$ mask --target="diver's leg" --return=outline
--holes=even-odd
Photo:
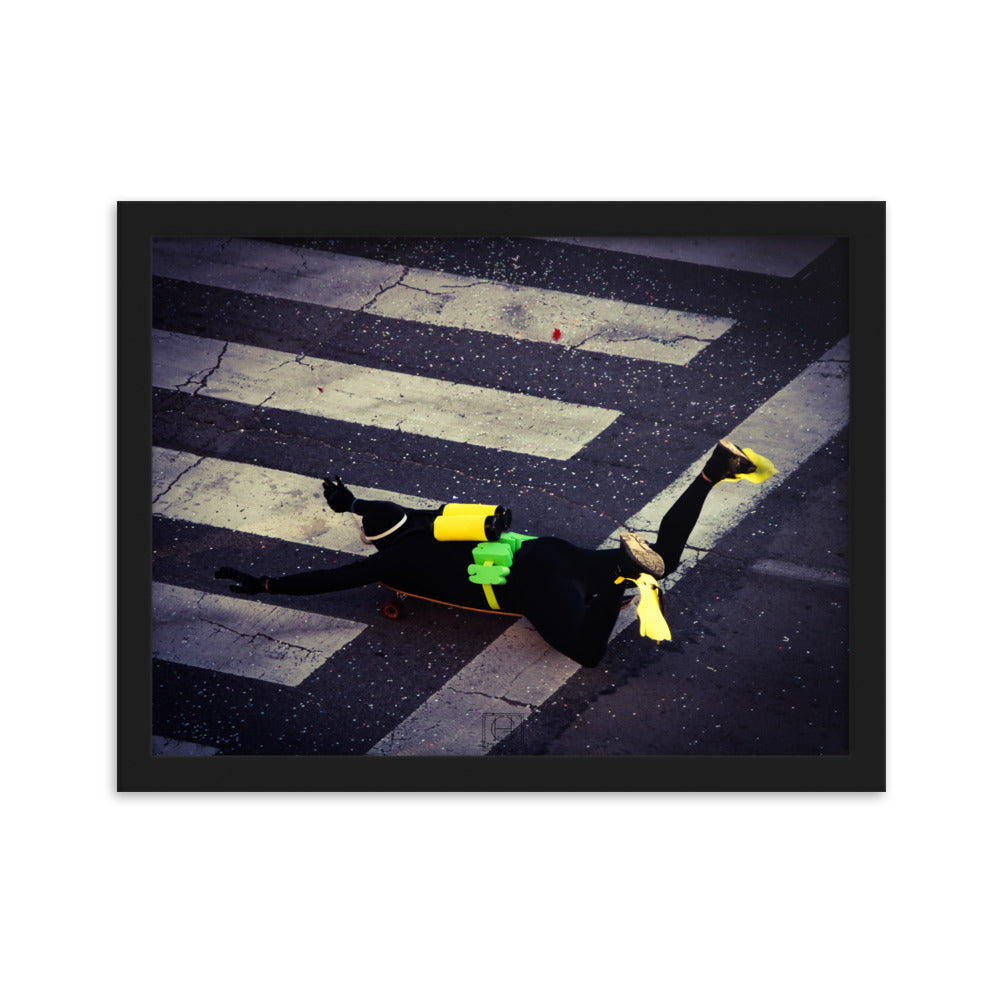
[[[726,479],[735,479],[736,475],[755,471],[756,466],[740,449],[725,440],[719,442],[704,468],[662,518],[656,542],[651,547],[663,557],[667,575],[676,569],[688,539],[701,513],[705,501],[713,486]]]
[[[699,474],[662,518],[658,531],[657,538],[651,547],[663,557],[666,575],[674,572],[678,567],[685,545],[698,520],[706,498],[714,485]]]

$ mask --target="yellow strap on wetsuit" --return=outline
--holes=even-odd
[[[482,584],[483,589],[487,602],[492,609],[498,611],[500,610],[500,606],[497,600],[491,585],[487,584]],[[492,566],[493,564],[492,560],[491,560],[484,563],[483,565]]]
[[[483,587],[485,599],[493,611],[502,611],[492,587],[504,584],[513,564],[513,559],[523,542],[534,540],[534,536],[527,536],[512,532],[504,532],[498,541],[478,544],[472,551],[474,562],[468,566],[469,578],[470,582]]]
[[[621,577],[616,579],[615,584],[629,580],[637,585],[640,593],[640,598],[637,610],[641,636],[650,638],[658,643],[665,640],[672,640],[670,630],[663,616],[659,600],[660,591],[653,577],[642,572],[637,579]]]

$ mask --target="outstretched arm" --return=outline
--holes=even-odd
[[[392,553],[375,552],[372,556],[331,569],[317,570],[277,577],[256,577],[230,567],[222,567],[215,574],[215,579],[228,579],[234,581],[230,588],[231,592],[250,595],[266,592],[271,594],[312,595],[350,589],[378,582],[392,561]]]
[[[349,511],[355,498],[353,494],[342,482],[340,476],[336,476],[334,480],[324,479],[323,484],[324,496],[328,504],[334,512],[341,513]]]

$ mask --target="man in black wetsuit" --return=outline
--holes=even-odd
[[[675,570],[710,490],[719,482],[756,472],[757,466],[740,448],[721,440],[702,471],[661,519],[656,541],[651,546],[636,534],[623,533],[618,550],[583,549],[557,537],[541,537],[521,542],[505,583],[494,590],[501,610],[524,615],[548,644],[584,667],[595,667],[603,656],[622,605],[626,582],[615,582],[621,578],[633,579],[645,572],[657,580]],[[338,479],[324,482],[324,495],[333,511],[357,513],[362,517],[362,540],[375,546],[375,554],[333,569],[312,571],[275,578],[252,576],[227,566],[216,571],[216,578],[236,581],[230,588],[235,593],[311,595],[349,589],[380,582],[394,589],[464,607],[490,610],[483,587],[470,581],[468,571],[475,542],[441,541],[434,538],[433,522],[443,511],[405,508],[393,503],[357,499]]]

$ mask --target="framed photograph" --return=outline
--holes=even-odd
[[[118,203],[118,615],[118,787],[120,791],[880,791],[885,789],[885,204],[881,202],[628,202]]]

